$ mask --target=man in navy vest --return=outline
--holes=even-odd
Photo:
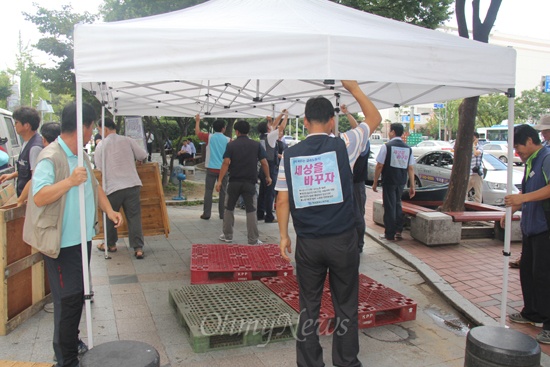
[[[377,193],[378,178],[382,175],[384,218],[385,233],[379,236],[389,240],[394,240],[402,237],[401,233],[403,229],[403,218],[401,202],[401,196],[406,183],[408,174],[410,182],[409,191],[409,197],[412,198],[415,194],[414,170],[413,166],[415,163],[411,148],[405,143],[401,139],[404,129],[400,123],[391,123],[389,135],[391,140],[386,144],[381,147],[377,159],[372,190]]]
[[[520,125],[514,129],[514,147],[516,152],[525,164],[525,173],[522,184],[523,189],[521,194],[509,195],[505,197],[505,205],[512,207],[512,212],[522,209],[521,226],[523,236],[522,241],[522,252],[520,264],[520,280],[522,289],[524,306],[521,312],[508,315],[511,322],[519,323],[542,324],[543,329],[535,338],[541,343],[550,344],[550,217],[550,186],[548,182],[550,175],[550,150],[543,147],[537,131],[529,125]],[[504,215],[500,223],[504,227],[505,217]]]
[[[38,113],[34,108],[28,107],[20,107],[13,112],[13,117],[15,121],[15,129],[18,135],[20,135],[24,141],[22,150],[17,161],[17,171],[11,174],[5,174],[0,177],[0,183],[13,178],[17,177],[17,187],[16,191],[19,198],[28,181],[31,181],[32,173],[31,167],[33,167],[34,163],[43,147],[42,138],[37,132],[40,124],[40,117]],[[32,148],[37,147],[36,150]]]
[[[257,209],[257,220],[265,220],[265,223],[275,223],[278,221],[274,218],[273,211],[273,205],[275,194],[274,187],[276,183],[278,166],[278,148],[277,141],[281,132],[284,132],[288,119],[288,112],[284,109],[281,114],[273,122],[269,115],[266,121],[259,123],[257,129],[260,134],[260,143],[265,149],[269,168],[270,176],[273,181],[271,185],[267,185],[266,177],[261,169],[259,173],[260,184],[258,196]]]
[[[290,262],[287,253],[291,252],[291,242],[288,232],[289,216],[292,215],[296,236],[296,268],[299,287],[300,317],[297,335],[297,366],[324,366],[322,349],[319,340],[318,322],[321,300],[327,269],[330,273],[329,281],[337,323],[333,335],[332,364],[339,366],[363,366],[357,357],[359,352],[358,331],[358,279],[359,253],[355,219],[355,205],[353,197],[352,168],[367,144],[370,133],[380,125],[381,117],[377,109],[362,91],[356,81],[342,81],[343,86],[354,96],[365,115],[365,121],[356,128],[342,134],[340,139],[328,136],[334,128],[334,108],[330,101],[323,97],[312,98],[306,102],[304,124],[309,133],[305,140],[285,150],[279,169],[279,175],[276,188],[278,192],[276,209],[279,223],[281,256]]]

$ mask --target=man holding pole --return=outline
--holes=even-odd
[[[95,178],[88,157],[84,156],[85,167],[78,167],[77,105],[73,103],[64,108],[62,113],[61,134],[58,139],[40,152],[30,191],[22,238],[33,247],[41,247],[46,240],[57,246],[58,253],[57,257],[43,256],[50,284],[54,305],[54,327],[53,346],[57,363],[55,367],[72,367],[79,366],[78,356],[79,332],[78,328],[84,303],[82,248],[80,228],[80,206],[85,204],[87,252],[89,257],[91,246],[91,241],[96,232],[95,228],[97,209],[97,204],[118,227],[122,224],[122,215],[113,210],[105,194]],[[83,120],[83,141],[89,141],[92,135],[96,113],[90,105],[84,103],[82,107]],[[79,186],[84,183],[84,203],[79,202]]]

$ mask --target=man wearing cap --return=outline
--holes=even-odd
[[[534,126],[533,127],[540,132],[544,140],[541,144],[546,147],[550,147],[550,115],[546,115],[541,117],[540,121]]]

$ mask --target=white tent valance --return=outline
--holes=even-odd
[[[119,22],[76,25],[75,30],[75,66],[77,82],[92,92],[118,115],[189,116],[196,114],[230,117],[252,117],[270,115],[286,108],[292,116],[301,116],[308,97],[323,95],[335,102],[346,103],[353,113],[359,110],[339,81],[343,79],[356,79],[379,109],[398,105],[430,103],[496,92],[505,92],[515,85],[515,50],[482,43],[384,18],[342,6],[326,0],[211,0],[203,4],[179,11],[150,17]]]

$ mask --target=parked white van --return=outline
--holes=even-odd
[[[0,146],[4,147],[10,157],[9,165],[12,167],[11,171],[13,172],[15,166],[21,150],[22,143],[21,139],[17,134],[15,130],[15,122],[10,111],[6,110],[0,108]],[[8,173],[6,172],[0,172],[1,173]]]

